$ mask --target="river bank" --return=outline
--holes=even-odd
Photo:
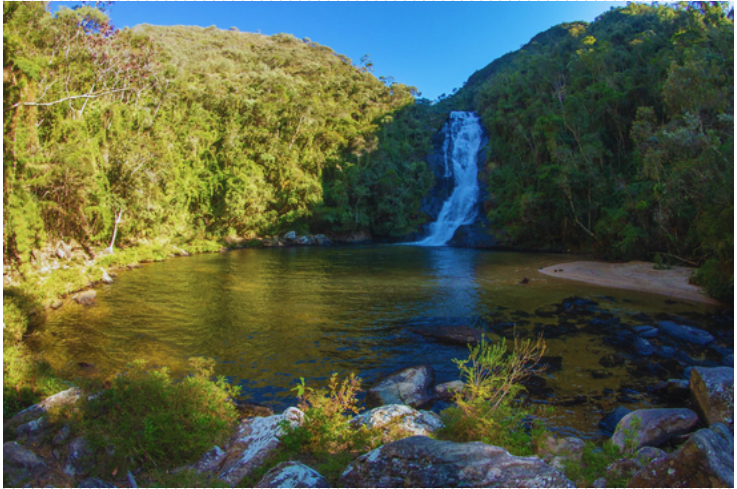
[[[675,298],[700,302],[712,305],[723,305],[718,301],[708,296],[702,288],[688,283],[695,270],[687,267],[673,266],[666,269],[656,269],[654,264],[643,262],[613,263],[586,261],[575,261],[573,262],[564,262],[539,269],[540,274],[563,279],[579,281],[602,286],[656,293]]]

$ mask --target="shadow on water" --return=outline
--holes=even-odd
[[[669,304],[660,296],[590,286],[536,274],[538,268],[559,262],[560,255],[527,254],[450,248],[388,245],[326,248],[253,249],[171,260],[121,274],[114,284],[100,287],[96,306],[85,307],[72,303],[50,313],[46,325],[38,330],[33,343],[55,368],[69,368],[80,363],[91,365],[102,375],[112,375],[135,358],[144,358],[154,365],[168,365],[175,374],[186,375],[188,357],[204,355],[218,360],[217,372],[242,386],[245,398],[281,409],[297,402],[290,390],[302,376],[310,386],[323,386],[332,373],[355,371],[368,384],[384,374],[410,365],[429,364],[436,370],[436,382],[455,380],[459,374],[451,359],[467,357],[466,346],[446,345],[416,333],[417,326],[470,326],[484,331],[497,342],[511,324],[529,336],[545,330],[550,355],[559,358],[560,368],[544,376],[538,401],[554,405],[560,423],[585,431],[593,430],[602,413],[626,401],[629,408],[654,405],[642,386],[662,380],[665,375],[682,376],[685,368],[676,362],[666,373],[649,371],[642,361],[612,344],[613,330],[638,323],[636,314],[690,314],[705,318],[706,306],[682,303]],[[558,315],[563,300],[572,296],[589,297],[599,305],[580,314],[571,308]],[[622,362],[604,368],[601,363],[606,356],[621,355]],[[713,360],[701,351],[688,353],[699,361]],[[528,285],[519,285],[522,277],[531,277]]]

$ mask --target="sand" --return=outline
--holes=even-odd
[[[687,282],[694,270],[690,268],[675,266],[667,270],[655,270],[652,263],[639,262],[619,263],[609,263],[586,261],[576,261],[568,263],[562,263],[540,269],[539,273],[559,278],[579,281],[603,286],[656,293],[676,298],[716,305],[721,304],[707,295],[701,288]]]

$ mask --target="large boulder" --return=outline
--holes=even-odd
[[[659,331],[674,338],[699,345],[706,345],[714,342],[715,338],[709,333],[703,330],[690,326],[678,324],[672,321],[667,320],[658,322]]]
[[[434,372],[431,366],[424,366],[409,367],[399,370],[380,380],[366,392],[366,403],[369,407],[373,407],[390,404],[403,404],[413,407],[419,407],[431,400],[433,396],[429,389],[434,382]]]
[[[734,422],[734,369],[727,367],[708,368],[704,367],[694,367],[691,372],[689,386],[698,409],[708,425],[719,422],[724,423],[733,430]]]
[[[644,446],[659,446],[679,436],[690,432],[696,425],[698,421],[698,415],[689,409],[681,408],[677,409],[648,409],[638,410],[624,416],[619,422],[611,439],[612,443],[623,450],[628,449],[637,450]]]
[[[504,449],[479,442],[461,443],[438,441],[423,436],[415,436],[384,445],[358,458],[348,466],[339,479],[340,487],[576,487],[562,473],[546,464],[536,457],[519,457],[511,455]]]
[[[623,406],[619,406],[611,412],[600,421],[598,425],[601,431],[605,434],[609,436],[613,434],[620,420],[633,411]]]
[[[262,479],[256,484],[255,488],[313,488],[330,487],[324,477],[313,469],[299,462],[291,461],[278,464],[266,473]]]
[[[699,430],[695,433],[674,453],[654,460],[646,467],[634,475],[627,487],[734,487],[734,439],[728,428],[723,424],[717,423],[708,428]]]
[[[16,430],[17,439],[27,445],[38,446],[50,436],[51,426],[47,417],[43,416],[20,425]]]
[[[15,486],[34,478],[38,477],[48,471],[48,467],[45,462],[32,451],[23,447],[15,442],[6,442],[3,446],[3,475],[4,483],[11,486]]]
[[[286,422],[292,426],[297,426],[302,423],[303,413],[295,408],[288,408],[283,414],[266,417],[260,417],[250,418],[242,421],[238,429],[229,442],[225,451],[227,455],[223,459],[222,464],[209,464],[219,469],[218,478],[222,480],[231,486],[235,486],[239,481],[276,452],[280,445],[280,439],[283,435],[282,423]]]
[[[349,423],[354,427],[365,426],[370,429],[381,429],[385,434],[409,436],[428,436],[445,426],[437,414],[427,411],[419,411],[405,405],[393,404],[379,407],[356,416]]]

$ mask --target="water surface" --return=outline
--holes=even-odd
[[[95,376],[119,372],[131,359],[144,358],[154,365],[168,365],[177,376],[187,373],[187,357],[206,356],[217,359],[217,373],[242,386],[244,398],[280,409],[296,403],[291,389],[302,376],[311,387],[323,385],[332,372],[356,371],[367,384],[400,367],[421,364],[433,365],[438,383],[459,378],[452,359],[467,357],[466,347],[443,345],[414,333],[411,326],[463,324],[487,330],[494,341],[500,340],[490,325],[504,321],[517,322],[519,331],[531,333],[538,324],[558,325],[559,318],[537,317],[535,311],[573,296],[595,299],[602,308],[626,319],[636,313],[702,314],[713,311],[704,305],[668,301],[659,295],[593,286],[540,275],[536,270],[571,258],[554,255],[388,245],[326,248],[253,249],[175,259],[120,273],[114,284],[98,287],[97,305],[85,307],[70,303],[50,315],[45,327],[35,335],[33,346],[46,354],[54,367],[83,375],[78,363],[93,364]],[[594,433],[602,412],[620,404],[623,395],[629,395],[628,408],[653,404],[641,385],[658,381],[658,376],[633,377],[633,363],[607,370],[609,378],[595,379],[592,372],[601,370],[600,358],[616,351],[597,334],[581,333],[547,340],[549,354],[563,357],[563,370],[544,375],[547,386],[555,392],[545,403],[584,395],[586,403],[557,407],[553,423],[572,427],[584,433]],[[676,366],[674,371],[660,377],[680,374]],[[518,283],[527,276],[528,285]]]

